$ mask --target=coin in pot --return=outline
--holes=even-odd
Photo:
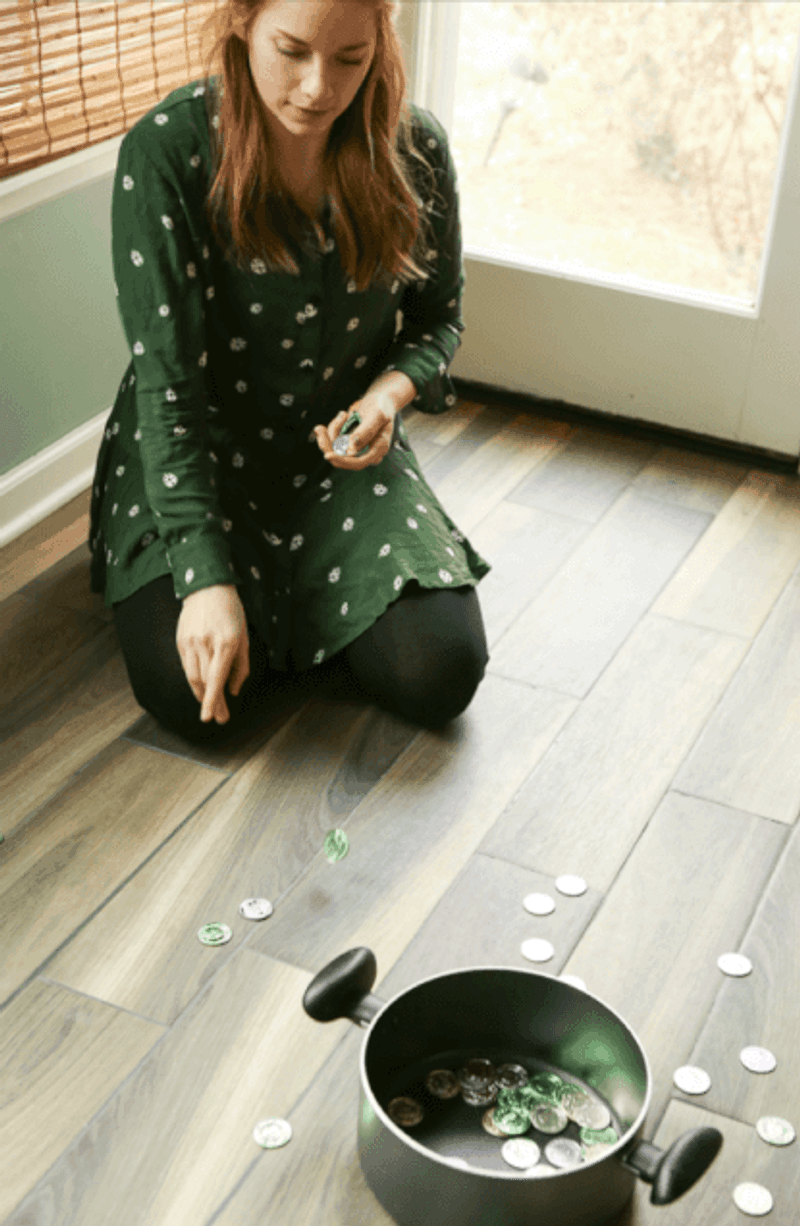
[[[582,1128],[593,1130],[606,1129],[612,1117],[607,1106],[598,1099],[590,1098],[588,1102],[577,1107],[573,1111],[570,1118]]]
[[[673,1075],[674,1084],[686,1094],[701,1094],[707,1092],[711,1085],[711,1080],[706,1070],[693,1066],[682,1066],[675,1071]]]
[[[733,1198],[736,1205],[743,1213],[753,1216],[760,1216],[769,1213],[773,1206],[773,1199],[771,1193],[764,1186],[750,1182],[743,1182],[736,1186],[733,1193]]]
[[[777,1065],[776,1057],[768,1049],[757,1046],[747,1046],[740,1053],[740,1061],[747,1069],[754,1072],[765,1073],[773,1071]]]
[[[240,914],[245,918],[253,920],[261,920],[270,916],[273,912],[273,906],[271,902],[264,898],[254,898],[245,900],[241,902],[238,909]]]
[[[483,1127],[486,1132],[495,1137],[506,1138],[511,1134],[500,1129],[495,1122],[494,1117],[495,1107],[491,1107],[483,1113],[481,1121]]]
[[[561,1105],[566,1112],[570,1120],[575,1121],[575,1112],[590,1106],[592,1101],[590,1097],[584,1090],[579,1087],[572,1087],[564,1091],[562,1090],[559,1100]]]
[[[738,953],[726,953],[721,955],[717,960],[717,964],[720,970],[729,976],[740,977],[750,974],[752,970],[752,963],[748,957]]]
[[[458,1079],[452,1071],[447,1069],[435,1069],[428,1073],[426,1080],[426,1085],[429,1091],[437,1097],[444,1099],[452,1098],[459,1093],[460,1087]]]
[[[422,1120],[424,1113],[420,1104],[412,1098],[405,1096],[399,1096],[390,1101],[387,1110],[390,1117],[394,1122],[403,1127],[411,1127],[417,1124]]]
[[[575,1165],[581,1161],[581,1148],[577,1141],[566,1138],[557,1138],[546,1145],[545,1150],[545,1156],[551,1165],[563,1169]]]
[[[530,1114],[531,1123],[538,1131],[548,1134],[555,1134],[564,1130],[570,1121],[565,1110],[559,1105],[547,1103],[541,1103]]]
[[[530,1115],[522,1111],[504,1111],[495,1106],[494,1110],[493,1123],[507,1136],[515,1136],[523,1134],[530,1129],[531,1124]]]
[[[461,1086],[477,1087],[483,1088],[495,1081],[496,1071],[492,1062],[483,1058],[472,1058],[459,1070],[457,1075]]]
[[[540,1147],[532,1140],[515,1138],[505,1142],[501,1149],[502,1157],[507,1164],[519,1169],[526,1169],[535,1166],[538,1162],[541,1154]]]
[[[531,1077],[528,1084],[531,1090],[549,1101],[559,1101],[561,1088],[563,1081],[556,1073],[542,1072]]]
[[[493,1084],[489,1084],[488,1086],[480,1088],[471,1088],[467,1086],[461,1086],[461,1095],[464,1102],[472,1106],[488,1106],[496,1101],[497,1093],[497,1087]]]
[[[500,1088],[510,1088],[519,1087],[527,1083],[529,1079],[529,1075],[527,1071],[523,1066],[513,1063],[506,1063],[498,1066],[496,1073],[496,1082]]]
[[[790,1122],[779,1117],[770,1117],[766,1116],[758,1119],[756,1123],[756,1130],[761,1139],[773,1145],[780,1146],[787,1145],[795,1140],[795,1130]]]
[[[292,1127],[288,1121],[278,1118],[270,1118],[257,1123],[252,1134],[256,1142],[263,1147],[271,1149],[281,1147],[289,1142],[292,1135]]]
[[[556,1169],[548,1164],[539,1162],[528,1170],[527,1174],[531,1177],[541,1177],[557,1173]]]

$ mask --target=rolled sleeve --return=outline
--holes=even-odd
[[[201,250],[178,191],[151,162],[140,146],[139,128],[123,140],[119,154],[112,199],[112,257],[121,322],[132,353],[139,443],[146,499],[155,516],[173,578],[175,596],[180,599],[203,587],[238,582],[230,548],[224,534],[214,474],[214,458],[209,450],[205,420],[207,401],[203,263],[208,253]]]

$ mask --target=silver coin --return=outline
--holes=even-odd
[[[530,1114],[531,1122],[538,1131],[548,1134],[555,1134],[563,1131],[569,1123],[569,1118],[563,1107],[557,1105],[542,1103],[533,1109]]]
[[[757,1046],[749,1046],[742,1049],[740,1053],[740,1060],[744,1067],[753,1072],[764,1073],[773,1071],[777,1065],[776,1057],[768,1049]]]
[[[527,1174],[531,1177],[540,1177],[555,1174],[557,1169],[546,1163],[539,1162],[528,1170]]]
[[[733,1192],[733,1198],[736,1205],[743,1213],[753,1216],[760,1216],[769,1213],[773,1207],[773,1198],[768,1189],[756,1183],[746,1182],[737,1185]]]
[[[523,901],[524,908],[531,914],[542,916],[552,913],[555,909],[556,904],[554,900],[550,895],[543,893],[531,893],[526,896]]]
[[[789,1121],[778,1117],[765,1116],[758,1119],[755,1126],[758,1134],[762,1139],[770,1144],[778,1146],[788,1145],[794,1141],[796,1136],[795,1129]]]
[[[502,1157],[507,1164],[518,1169],[527,1169],[534,1166],[538,1163],[541,1153],[540,1147],[534,1141],[523,1138],[514,1138],[505,1142],[501,1149]]]
[[[421,1106],[416,1100],[407,1096],[399,1096],[389,1102],[387,1112],[393,1121],[403,1127],[411,1127],[419,1123],[425,1115]]]
[[[578,1087],[571,1087],[561,1092],[560,1097],[560,1103],[562,1107],[566,1112],[569,1119],[576,1122],[574,1113],[590,1105],[592,1100],[588,1094]]]
[[[253,1136],[256,1142],[263,1147],[271,1149],[281,1147],[288,1143],[292,1136],[292,1126],[287,1120],[279,1118],[269,1118],[258,1123],[253,1130]]]
[[[570,896],[576,896],[581,895],[587,891],[587,883],[580,876],[564,875],[555,880],[555,886],[557,890],[563,894]]]
[[[463,1100],[467,1105],[474,1106],[487,1106],[494,1103],[497,1097],[497,1087],[494,1083],[487,1086],[478,1088],[473,1088],[466,1086],[461,1086],[461,1095]]]
[[[752,963],[748,957],[738,953],[726,953],[721,955],[717,960],[717,965],[726,975],[737,977],[745,976],[751,973],[752,969]]]
[[[581,977],[569,974],[561,974],[558,978],[563,981],[568,983],[582,990],[586,990],[586,983]]]
[[[582,1146],[582,1156],[584,1161],[588,1162],[603,1156],[615,1147],[611,1144],[604,1141]]]
[[[606,1128],[610,1124],[611,1115],[607,1106],[598,1099],[591,1099],[585,1104],[581,1104],[574,1108],[570,1118],[582,1128],[597,1130]]]
[[[245,918],[253,920],[261,920],[270,916],[273,912],[273,906],[271,902],[264,898],[255,898],[245,900],[240,904],[238,909],[240,914]]]
[[[554,957],[554,948],[551,943],[543,939],[537,938],[532,938],[523,942],[520,948],[523,956],[528,960],[539,963],[548,961]]]
[[[481,1121],[482,1126],[486,1132],[493,1136],[507,1139],[509,1134],[498,1127],[494,1120],[495,1107],[491,1107],[483,1113]]]
[[[458,1079],[452,1071],[447,1069],[435,1069],[428,1073],[426,1080],[426,1085],[429,1091],[437,1097],[444,1099],[452,1098],[459,1093],[460,1087]]]
[[[349,447],[350,441],[349,437],[340,435],[334,441],[332,445],[332,450],[338,455],[342,456],[347,454]]]
[[[484,1058],[470,1058],[459,1071],[457,1075],[459,1083],[470,1088],[484,1088],[494,1082],[496,1077],[496,1069],[492,1062]]]
[[[581,1147],[579,1143],[567,1138],[559,1138],[548,1143],[545,1149],[545,1157],[552,1166],[562,1169],[575,1165],[581,1161]]]
[[[701,1094],[707,1092],[711,1085],[711,1080],[706,1070],[693,1066],[682,1066],[675,1071],[673,1075],[674,1084],[683,1092],[689,1094]]]
[[[496,1081],[498,1085],[503,1088],[515,1088],[524,1085],[528,1082],[529,1076],[527,1071],[523,1066],[513,1063],[505,1063],[497,1067],[496,1074]]]
[[[198,938],[203,944],[211,946],[221,945],[230,941],[232,937],[232,930],[227,925],[215,922],[204,925],[198,932]]]

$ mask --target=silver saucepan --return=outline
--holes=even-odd
[[[637,1177],[652,1185],[651,1202],[660,1205],[674,1202],[704,1174],[723,1144],[720,1131],[706,1126],[686,1132],[665,1151],[641,1139],[651,1098],[651,1079],[647,1058],[636,1036],[617,1013],[591,993],[549,975],[510,967],[477,967],[430,976],[385,1002],[370,993],[378,972],[374,954],[363,946],[340,955],[315,976],[302,998],[307,1014],[321,1023],[344,1017],[368,1029],[360,1053],[359,1159],[366,1182],[382,1206],[400,1226],[538,1226],[601,1226],[612,1223],[632,1196]],[[523,1065],[529,1072],[552,1071],[602,1097],[610,1109],[619,1140],[598,1157],[533,1178],[536,1168],[517,1170],[507,1165],[500,1152],[503,1142],[482,1129],[482,1107],[470,1107],[458,1096],[446,1102],[425,1094],[425,1075],[433,1068],[457,1070],[473,1057]],[[398,1126],[387,1112],[388,1103],[412,1090],[425,1109],[424,1119],[413,1127]]]

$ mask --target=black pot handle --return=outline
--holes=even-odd
[[[326,1022],[341,1018],[348,1018],[357,1024],[367,1026],[385,1003],[369,992],[377,976],[377,961],[372,951],[364,947],[358,947],[338,956],[319,972],[307,987],[303,997],[303,1006],[308,1015],[317,1021]]]
[[[669,1204],[681,1197],[705,1172],[718,1154],[723,1142],[723,1136],[719,1130],[711,1127],[700,1127],[684,1133],[665,1152],[649,1142],[639,1142],[623,1159],[623,1165],[634,1171],[646,1182],[652,1184],[651,1203],[658,1205]]]

